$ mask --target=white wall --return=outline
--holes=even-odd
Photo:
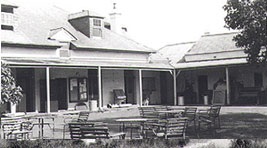
[[[113,89],[123,89],[125,93],[124,76],[124,71],[122,70],[102,70],[102,87],[103,87],[102,91],[103,95],[102,94],[103,100],[103,106],[104,106],[108,104],[114,104],[114,100]]]

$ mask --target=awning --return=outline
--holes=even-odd
[[[206,61],[193,62],[183,63],[178,63],[174,65],[175,69],[186,69],[195,68],[210,67],[221,66],[236,65],[243,64],[247,64],[247,62],[245,58],[242,58],[238,59],[226,59],[222,60]]]
[[[58,58],[52,59],[29,58],[19,58],[15,57],[3,58],[2,56],[2,60],[6,63],[12,66],[17,67],[56,67],[76,67],[80,68],[85,67],[83,68],[88,68],[90,67],[95,68],[99,66],[109,68],[113,68],[140,69],[152,69],[167,70],[171,70],[174,68],[170,65],[165,63],[150,63],[142,61],[125,61],[127,60],[122,61],[108,60],[104,61],[80,59],[63,59]]]

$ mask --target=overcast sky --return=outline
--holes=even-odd
[[[197,41],[205,32],[216,33],[228,32],[228,29],[224,28],[224,18],[226,14],[222,8],[227,0],[74,0],[46,0],[41,2],[44,3],[53,4],[70,12],[78,12],[82,10],[92,10],[106,16],[112,11],[114,1],[116,2],[118,11],[122,13],[122,20],[127,28],[130,37],[135,40],[154,49],[158,49],[167,44],[180,43],[178,42]],[[31,0],[22,0],[25,2],[29,2]]]

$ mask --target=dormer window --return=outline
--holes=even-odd
[[[94,17],[93,22],[93,30],[92,35],[95,37],[102,37],[102,23],[100,19],[95,19]]]
[[[93,19],[93,25],[99,27],[101,27],[101,20],[97,19]]]

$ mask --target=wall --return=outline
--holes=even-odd
[[[1,51],[2,57],[36,57],[34,58],[39,57],[50,57],[48,58],[54,57],[58,57],[57,54],[56,49],[43,49],[37,48],[39,49],[33,48],[23,48],[19,47],[21,48],[11,47],[2,47]]]
[[[113,89],[123,89],[125,92],[124,77],[124,71],[122,70],[102,70],[102,87],[103,87],[102,91],[103,95],[102,94],[103,100],[103,106],[106,106],[108,104],[114,104],[114,100]]]

